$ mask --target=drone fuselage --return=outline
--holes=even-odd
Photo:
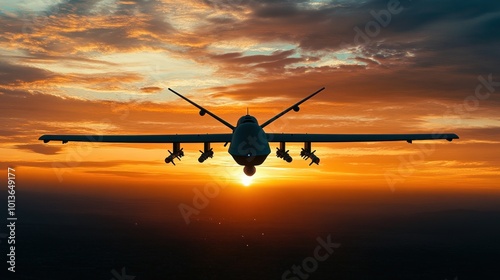
[[[253,166],[260,165],[264,162],[271,151],[268,140],[264,131],[258,123],[255,117],[249,115],[245,115],[240,118],[234,131],[228,151],[236,162],[240,165],[247,166]]]

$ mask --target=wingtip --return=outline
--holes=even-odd
[[[450,134],[448,138],[445,139],[450,142],[455,139],[460,139],[458,135],[453,133],[451,134]]]
[[[45,143],[49,143],[50,141],[50,139],[47,139],[47,135],[43,135],[37,140],[40,140],[44,142]]]

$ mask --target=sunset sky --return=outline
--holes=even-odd
[[[301,144],[287,145],[294,160],[290,165],[275,157],[276,143],[271,144],[272,152],[253,178],[250,188],[313,185],[320,188],[361,187],[392,191],[408,188],[445,188],[497,190],[500,176],[500,46],[500,1],[392,1],[382,0],[282,1],[232,0],[178,1],[174,0],[82,1],[21,0],[0,2],[0,148],[2,169],[13,165],[27,188],[42,185],[57,189],[112,191],[117,186],[136,187],[140,184],[159,189],[203,186],[211,182],[241,188],[243,172],[221,144],[212,144],[216,155],[201,165],[197,161],[202,144],[184,144],[185,157],[175,166],[163,163],[172,144],[127,144],[43,143],[37,140],[42,134],[145,134],[230,133],[228,129],[208,116],[200,117],[196,109],[168,91],[169,86],[233,124],[249,110],[261,123],[324,85],[327,89],[304,104],[299,113],[291,112],[266,128],[266,132],[317,133],[457,133],[461,138],[453,142],[439,141],[408,144],[404,142],[378,143],[312,144],[321,160],[320,166],[310,166],[299,157]]]
[[[133,279],[174,279],[300,279],[289,273],[293,266],[315,261],[317,266],[309,279],[497,279],[500,254],[500,65],[500,1],[494,0],[125,0],[0,0],[0,167],[2,171],[0,255],[8,256],[11,237],[16,236],[16,275],[4,279]],[[372,133],[455,133],[461,138],[454,140],[372,143],[312,143],[321,164],[311,166],[299,156],[303,143],[287,143],[293,163],[287,163],[275,155],[279,143],[271,143],[271,153],[253,177],[247,177],[220,142],[211,144],[216,155],[202,164],[197,161],[204,144],[182,144],[186,155],[174,165],[163,162],[173,144],[67,143],[43,143],[38,137],[47,134],[184,134],[231,133],[228,128],[167,90],[172,88],[234,125],[248,111],[262,123],[324,86],[323,91],[268,126],[267,133]],[[6,227],[9,202],[6,172],[14,167],[16,230]],[[329,239],[338,245],[326,260],[316,260],[316,248]]]

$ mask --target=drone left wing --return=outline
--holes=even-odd
[[[233,134],[185,134],[183,135],[44,135],[38,138],[46,143],[50,141],[62,141],[63,144],[71,141],[76,142],[102,142],[125,143],[211,143],[223,143],[230,142]]]
[[[167,150],[171,154],[165,158],[165,162],[175,164],[173,159],[179,159],[184,156],[183,150],[180,146],[181,143],[204,143],[204,151],[200,150],[201,154],[198,160],[201,163],[207,159],[213,157],[214,152],[210,147],[210,143],[226,143],[231,142],[232,134],[185,134],[183,135],[44,135],[38,138],[46,143],[53,141],[60,141],[64,144],[71,141],[76,142],[100,142],[123,143],[173,143],[173,151]]]

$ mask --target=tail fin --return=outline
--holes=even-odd
[[[293,105],[277,115],[267,121],[261,125],[261,128],[263,128],[276,120],[288,112],[293,109],[295,111],[299,111],[299,105],[303,103],[312,97],[320,92],[326,88],[324,87],[321,88],[307,97],[303,99],[297,103]]]
[[[169,90],[180,97],[199,109],[200,109],[200,114],[201,116],[205,115],[205,113],[211,116],[226,126],[233,130],[235,129],[235,127],[206,109],[192,101],[173,90],[174,89],[168,88],[168,90]]]

